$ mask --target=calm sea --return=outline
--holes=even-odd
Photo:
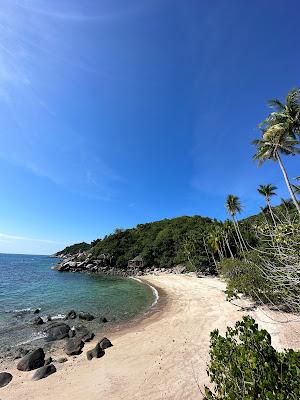
[[[105,316],[110,321],[118,322],[128,320],[145,311],[153,303],[154,297],[151,288],[133,279],[116,277],[103,277],[85,274],[60,272],[51,269],[59,260],[45,256],[0,254],[0,344],[19,345],[39,339],[43,336],[43,326],[34,327],[32,323],[34,317],[33,310],[39,308],[41,317],[45,317],[49,315],[54,319],[61,319],[71,309],[78,311],[87,311],[96,316]]]

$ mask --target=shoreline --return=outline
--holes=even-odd
[[[203,389],[205,384],[209,384],[205,366],[209,360],[209,348],[210,332],[217,327],[223,335],[227,326],[231,326],[245,314],[251,314],[261,326],[270,331],[274,347],[291,347],[290,324],[275,324],[268,321],[260,309],[250,312],[246,312],[226,301],[224,292],[225,284],[221,279],[209,277],[201,278],[185,275],[164,275],[142,276],[141,281],[155,287],[159,294],[159,301],[145,313],[137,318],[114,327],[106,327],[97,334],[94,340],[86,344],[81,355],[69,357],[67,362],[63,364],[54,363],[58,371],[45,379],[35,382],[30,379],[34,372],[21,372],[14,369],[8,370],[14,377],[11,383],[0,390],[0,399],[13,400],[21,396],[23,400],[81,400],[85,398],[92,400],[98,400],[103,397],[108,400],[144,399],[146,400],[177,399],[189,400],[195,398],[201,399],[199,388]],[[114,347],[107,349],[103,358],[87,361],[86,351],[92,349],[97,340],[106,335],[112,342]],[[299,333],[300,323],[294,322],[294,327]]]

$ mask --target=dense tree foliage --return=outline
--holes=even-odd
[[[271,338],[268,332],[264,330],[259,330],[257,325],[251,317],[244,317],[242,320],[237,322],[234,328],[227,328],[226,336],[222,337],[216,329],[211,334],[211,341],[210,352],[211,360],[208,369],[208,373],[211,380],[214,384],[214,390],[206,388],[205,400],[252,400],[260,399],[277,400],[298,400],[300,397],[300,352],[289,350],[281,352],[277,352],[271,345]]]
[[[91,245],[85,242],[80,242],[82,243],[78,243],[68,246],[62,250],[56,253],[56,255],[72,255],[89,250],[91,246]]]
[[[172,219],[166,219],[150,223],[140,224],[134,228],[125,230],[119,229],[112,234],[105,237],[96,244],[91,250],[92,254],[96,257],[103,253],[112,255],[114,259],[114,263],[116,267],[125,267],[128,261],[138,255],[142,256],[146,267],[154,266],[169,268],[181,263],[185,264],[192,269],[212,269],[211,260],[208,258],[203,238],[207,237],[214,228],[218,222],[209,218],[205,218],[198,216],[189,217],[184,216]]]

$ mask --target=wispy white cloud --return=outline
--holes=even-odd
[[[44,239],[38,239],[29,237],[13,235],[8,234],[4,233],[0,233],[0,241],[8,242],[11,241],[19,241],[36,242],[40,243],[57,244],[62,244],[62,242],[52,240]]]

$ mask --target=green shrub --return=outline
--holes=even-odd
[[[242,293],[252,298],[256,301],[258,300],[267,303],[281,304],[282,300],[282,293],[279,291],[274,289],[271,282],[266,279],[260,267],[262,261],[256,251],[252,251],[245,254],[245,258],[225,259],[218,263],[218,273],[227,280],[227,290],[226,290],[228,301],[235,297],[236,297],[238,293]]]
[[[211,334],[210,354],[211,360],[208,369],[208,374],[212,383],[214,383],[213,391],[205,387],[205,400],[300,400],[300,352],[289,350],[282,352],[278,352],[271,346],[271,338],[269,334],[266,330],[259,330],[253,318],[248,316],[237,322],[234,328],[228,328],[224,338],[219,334],[218,330],[214,330]]]

